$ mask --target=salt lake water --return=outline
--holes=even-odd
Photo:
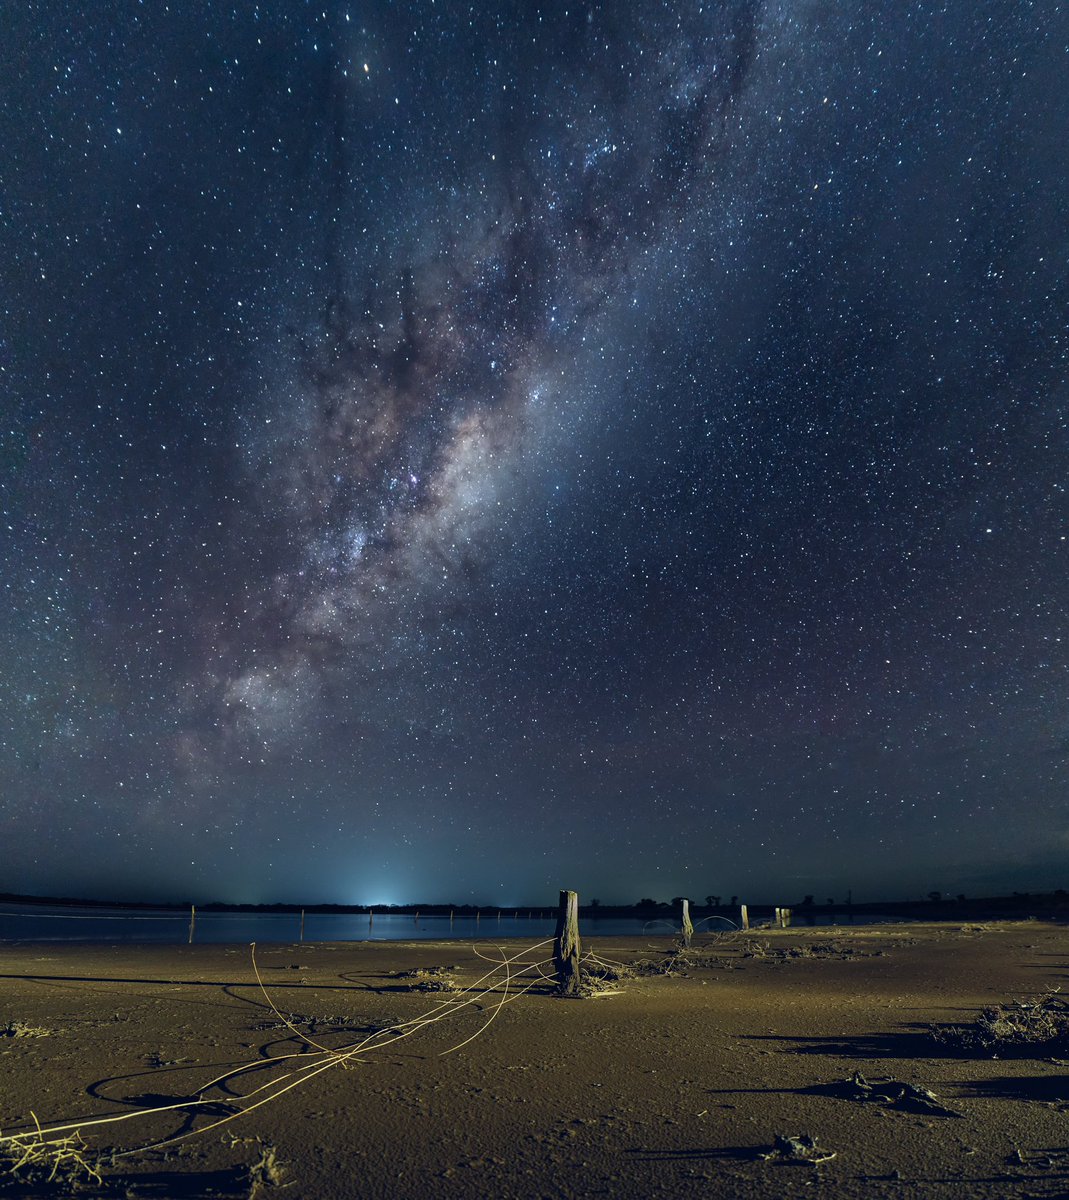
[[[455,917],[374,913],[338,914],[307,913],[304,919],[304,942],[486,940],[553,937],[556,914],[554,909],[511,914]],[[130,910],[87,907],[6,904],[0,907],[0,941],[33,941],[186,944],[189,939],[190,913],[171,910]],[[239,943],[294,943],[301,940],[301,914],[213,912],[197,912],[192,941],[202,944]],[[583,936],[671,936],[679,927],[665,918],[596,917],[583,914],[580,928]],[[835,918],[795,916],[793,926],[868,924],[895,919],[864,914],[853,920],[844,915]],[[732,922],[723,918],[695,921],[696,933],[733,929]]]

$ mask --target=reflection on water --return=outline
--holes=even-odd
[[[303,941],[312,942],[505,939],[551,937],[555,929],[555,913],[550,909],[512,914],[455,917],[368,913],[351,914],[309,913],[304,917]],[[190,914],[168,910],[130,912],[126,910],[8,904],[0,907],[0,941],[38,941],[185,944],[189,939]],[[294,943],[301,940],[301,914],[197,912],[193,934],[195,943]],[[588,936],[670,935],[679,928],[666,918],[644,919],[582,916],[581,931]],[[794,922],[797,927],[853,924],[849,917],[796,916]],[[697,935],[733,928],[728,918],[695,921]],[[857,918],[856,924],[891,921],[895,919],[866,914]]]

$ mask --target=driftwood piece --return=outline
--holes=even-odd
[[[824,1149],[817,1146],[817,1138],[805,1132],[794,1135],[776,1134],[772,1148],[768,1151],[758,1153],[757,1157],[763,1160],[773,1160],[792,1163],[817,1165],[835,1159],[837,1152]]]
[[[681,902],[682,912],[681,935],[682,943],[685,948],[690,948],[694,931],[689,912],[689,899],[683,898]]]
[[[923,1086],[902,1082],[889,1077],[882,1077],[869,1080],[858,1070],[849,1080],[811,1089],[838,1098],[864,1103],[875,1103],[906,1111],[956,1118],[963,1115],[943,1104],[933,1092]]]

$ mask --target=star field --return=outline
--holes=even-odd
[[[1069,732],[1069,435],[1065,90],[1069,17],[1060,3],[905,4],[891,11],[736,0],[690,5],[175,4],[108,1],[88,8],[13,2],[1,59],[0,344],[0,798],[7,891],[176,899],[538,902],[565,885],[608,902],[716,893],[791,902],[808,893],[869,898],[1064,886]]]

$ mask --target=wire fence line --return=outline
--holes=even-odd
[[[187,910],[162,913],[99,911],[73,906],[67,911],[57,911],[61,906],[49,905],[50,911],[35,911],[31,906],[0,908],[0,942],[31,941],[144,941],[156,944],[270,942],[282,943],[382,941],[517,938],[541,937],[552,931],[553,914],[544,910],[517,910],[513,912],[404,913],[367,910],[353,912],[205,910],[192,906]],[[612,933],[638,932],[638,922],[613,921]]]
[[[0,909],[0,941],[34,941],[33,924],[44,921],[52,932],[39,935],[44,941],[144,941],[170,945],[182,942],[239,943],[253,940],[283,944],[332,941],[341,942],[514,938],[539,937],[553,929],[556,913],[544,909],[473,911],[376,911],[373,906],[353,912],[321,911],[300,909],[263,911],[199,909],[194,905],[185,910],[121,912],[103,905],[100,910],[80,905],[63,906],[55,903],[40,906],[26,905]],[[604,914],[583,909],[583,923],[600,936],[682,935],[687,945],[696,932],[712,933],[712,925],[749,929],[747,905],[734,906],[731,917],[712,913],[691,924],[688,901],[682,900],[680,911],[661,914],[652,919],[646,914]],[[775,908],[771,925],[786,928],[791,922],[791,909]],[[125,923],[132,923],[128,934],[118,932]],[[144,936],[133,933],[133,928],[145,928]],[[67,935],[63,922],[73,922]]]

